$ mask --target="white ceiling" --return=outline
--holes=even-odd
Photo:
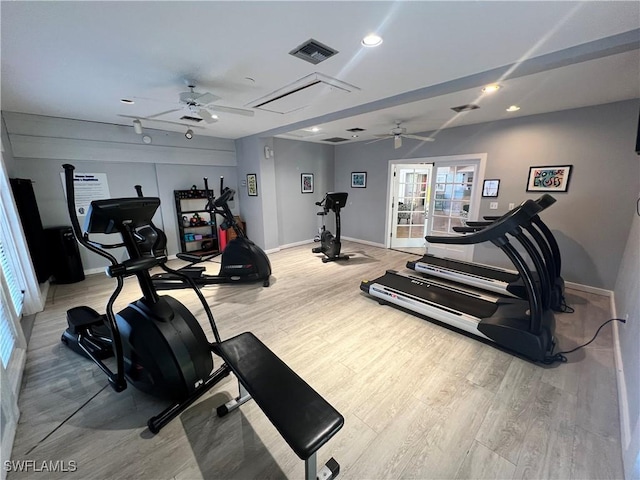
[[[1,110],[127,125],[132,121],[119,115],[145,117],[176,108],[187,79],[195,81],[199,92],[211,92],[220,98],[216,105],[245,108],[254,101],[316,72],[357,87],[353,92],[320,96],[307,107],[286,115],[256,110],[254,118],[220,113],[218,122],[195,130],[196,134],[235,139],[254,134],[276,135],[320,142],[339,135],[352,141],[371,140],[374,134],[387,133],[399,119],[411,133],[636,98],[640,98],[640,2],[426,2],[336,1],[244,2],[43,2],[1,1]],[[316,66],[287,53],[312,38],[340,52]],[[359,41],[369,32],[378,32],[385,40],[378,48],[363,48]],[[143,127],[185,132],[186,126],[142,120]],[[504,88],[491,96],[481,94],[482,85],[498,81]],[[475,102],[481,109],[457,115],[449,108]],[[354,140],[346,129],[355,127],[367,129]],[[183,111],[158,117],[177,122]],[[521,105],[521,111],[509,114],[504,110],[511,104]],[[120,98],[135,99],[135,105],[122,105]],[[321,128],[316,135],[303,130],[313,126]]]

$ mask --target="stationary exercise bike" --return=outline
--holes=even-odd
[[[317,215],[325,217],[329,211],[334,211],[336,219],[336,234],[335,236],[324,227],[324,220],[320,235],[320,246],[312,249],[312,253],[321,253],[326,256],[321,259],[324,263],[332,261],[348,260],[349,256],[344,254],[340,254],[341,246],[340,236],[341,228],[340,211],[346,204],[348,193],[344,192],[328,192],[320,202],[316,202],[316,205],[323,207],[322,211],[317,213]]]
[[[183,274],[190,276],[198,287],[226,283],[251,282],[262,281],[264,287],[270,286],[271,265],[266,253],[258,246],[249,239],[229,208],[228,203],[235,193],[233,189],[224,186],[221,177],[220,196],[214,198],[208,184],[207,178],[203,178],[208,197],[205,209],[211,218],[218,214],[224,219],[220,226],[221,230],[234,230],[236,237],[228,242],[222,254],[222,260],[219,275],[209,275],[204,273],[206,268],[198,265],[218,255],[201,256],[187,253],[178,253],[177,257],[191,263],[179,270]],[[158,290],[189,288],[181,278],[171,273],[162,273],[152,276],[153,285]]]

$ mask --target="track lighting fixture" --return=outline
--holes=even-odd
[[[133,121],[133,125],[135,133],[139,135],[141,135],[143,131],[142,130],[142,125],[140,120],[138,119],[134,119]]]
[[[185,137],[190,140],[191,139],[193,138],[193,131],[190,129],[188,129],[185,134]]]

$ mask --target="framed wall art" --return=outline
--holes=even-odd
[[[367,173],[365,172],[352,172],[351,175],[351,188],[366,188]]]
[[[500,180],[498,179],[486,179],[483,183],[482,197],[498,197],[499,188]]]
[[[251,196],[258,196],[257,178],[257,174],[247,174],[247,183],[248,195]]]
[[[302,173],[301,176],[301,193],[313,193],[314,191],[314,175],[311,173]]]
[[[572,165],[564,165],[560,166],[540,166],[530,167],[526,191],[531,192],[566,192],[568,189],[569,182],[572,169]]]

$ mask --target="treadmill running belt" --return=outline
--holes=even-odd
[[[471,275],[484,277],[497,280],[506,283],[518,281],[520,277],[518,274],[511,273],[496,269],[479,265],[475,265],[450,259],[426,255],[415,262],[417,263],[423,263],[466,273]]]
[[[395,291],[399,294],[408,294],[423,300],[437,304],[437,306],[449,311],[456,310],[481,319],[493,316],[499,304],[478,298],[453,290],[437,286],[426,281],[417,280],[390,272],[388,272],[383,276],[375,279],[368,282],[368,285],[377,284],[383,285]]]

